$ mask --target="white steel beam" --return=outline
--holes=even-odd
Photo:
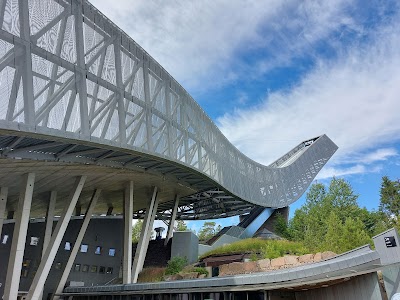
[[[101,194],[101,190],[97,188],[94,192],[88,207],[82,224],[69,258],[67,262],[64,270],[54,294],[60,294],[63,290],[66,283],[74,262],[87,229],[92,215],[97,202]],[[57,300],[61,297],[57,296],[53,296],[53,300]]]
[[[28,300],[39,300],[40,295],[45,283],[51,267],[53,263],[59,247],[69,222],[86,180],[86,176],[81,176],[76,179],[74,186],[71,191],[70,199],[67,204],[59,220],[55,229],[52,237],[50,241],[51,246],[47,247],[44,257],[39,266],[35,276],[33,280],[29,291],[27,297]]]
[[[135,256],[132,268],[132,282],[135,283],[137,282],[138,276],[143,267],[144,259],[146,255],[148,243],[146,243],[146,240],[149,236],[149,230],[151,230],[150,225],[157,196],[157,187],[154,187],[153,194],[144,218],[143,225],[141,232],[140,238],[136,249]]]
[[[177,194],[175,197],[175,202],[174,207],[172,213],[171,219],[169,224],[167,233],[164,244],[166,246],[171,238],[173,233],[174,228],[174,224],[175,222],[178,209],[179,201],[179,197]]]
[[[8,188],[6,187],[0,187],[0,239],[1,237],[3,224],[5,217],[6,206],[8,193]]]
[[[122,267],[123,271],[123,284],[131,283],[132,277],[132,227],[133,205],[133,183],[131,180],[127,185],[124,192],[124,225],[123,258],[123,263]]]
[[[22,70],[23,89],[24,111],[25,124],[30,125],[34,125],[35,123],[34,97],[33,84],[32,63],[31,48],[31,44],[26,42],[31,41],[30,40],[30,35],[29,12],[29,5],[28,1],[23,0],[19,0],[19,9],[20,31],[20,35],[23,40],[26,41],[23,57],[23,63],[19,66]]]
[[[19,198],[18,207],[15,216],[15,222],[8,266],[3,299],[16,300],[18,294],[21,271],[25,246],[31,206],[34,185],[35,175],[34,173],[30,173],[23,175],[20,195]]]
[[[79,94],[80,119],[81,125],[81,134],[85,137],[89,137],[90,133],[90,128],[88,114],[87,93],[86,76],[86,69],[84,49],[83,24],[83,18],[82,1],[73,1],[72,4],[74,15],[75,23],[76,45],[77,65],[76,80],[77,90]]]

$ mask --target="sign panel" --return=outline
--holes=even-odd
[[[394,236],[390,236],[388,237],[384,237],[385,242],[386,246],[386,247],[390,248],[391,247],[397,247],[397,244],[395,239]]]

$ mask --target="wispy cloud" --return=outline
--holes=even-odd
[[[215,1],[174,1],[120,0],[113,2],[101,0],[90,1],[131,36],[178,80],[188,90],[199,90],[213,88],[251,77],[256,77],[278,66],[289,64],[292,58],[300,55],[305,52],[313,52],[314,44],[326,37],[332,32],[352,27],[349,8],[353,1],[343,0],[298,2],[294,0],[284,1],[277,0],[261,1],[256,0],[238,1],[223,0]],[[247,60],[253,55],[252,51],[262,51],[262,55],[254,60]]]
[[[398,50],[400,46],[400,25],[397,20],[379,28],[364,41],[350,47],[334,60],[323,60],[294,87],[284,92],[280,91],[268,94],[263,102],[256,107],[237,110],[233,113],[229,113],[219,119],[220,127],[227,137],[243,151],[256,160],[267,164],[277,158],[286,150],[295,145],[298,141],[325,133],[338,144],[339,150],[332,162],[331,166],[353,161],[354,165],[345,169],[336,169],[337,174],[345,175],[368,172],[372,168],[365,166],[398,155],[396,149],[384,148],[384,144],[399,141],[400,124],[398,117],[400,110],[400,103],[399,99],[400,89],[400,54]]]

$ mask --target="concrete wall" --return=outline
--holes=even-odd
[[[172,240],[171,253],[171,258],[178,256],[187,258],[189,264],[196,262],[198,260],[198,256],[199,242],[198,238],[193,232],[189,231],[177,231],[179,232],[174,232]]]
[[[395,265],[384,267],[382,270],[383,278],[388,298],[390,299],[394,294],[399,293],[400,295],[400,267],[398,263],[400,260],[400,240],[398,232],[394,229],[390,229],[374,237],[373,238],[376,250],[379,254],[381,258],[381,262],[383,265],[388,264],[395,264]],[[395,245],[394,245],[393,241],[386,241],[386,239],[394,239]]]
[[[121,218],[93,218],[90,223],[84,238],[82,244],[88,245],[88,253],[83,253],[79,252],[74,264],[80,264],[80,270],[76,271],[72,270],[67,281],[71,281],[83,282],[87,285],[96,285],[106,283],[118,276],[121,262],[122,252],[123,222]],[[20,291],[28,291],[36,270],[40,262],[45,224],[44,222],[32,222],[29,224],[24,258],[24,262],[30,261],[28,266],[22,266],[22,275],[20,283]],[[70,222],[54,262],[45,286],[43,299],[47,299],[48,293],[54,290],[61,276],[70,253],[70,251],[64,249],[66,242],[70,242],[72,247],[77,236],[82,223],[82,219],[77,219]],[[14,223],[4,224],[0,244],[0,299],[3,294],[10,249],[11,245]],[[38,237],[39,241],[38,246],[30,245],[31,241],[31,237]],[[94,254],[97,246],[102,247],[101,254]],[[110,248],[115,249],[115,256],[110,256],[109,253]],[[9,236],[5,245],[2,243],[5,235]],[[84,264],[88,267],[88,272],[83,272]],[[91,267],[97,267],[96,272],[91,272]],[[104,273],[99,271],[102,266],[104,269]]]
[[[360,276],[359,276],[348,281],[334,285],[295,293],[296,300],[339,300],[337,299],[346,300],[382,300],[381,292],[379,287],[378,278],[376,273],[372,273]]]

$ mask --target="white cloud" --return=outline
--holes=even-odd
[[[335,61],[320,61],[316,68],[304,77],[299,84],[288,91],[270,93],[262,103],[256,107],[236,110],[233,114],[227,114],[219,119],[220,127],[224,134],[246,154],[258,161],[268,164],[302,140],[325,133],[339,146],[339,150],[332,161],[331,166],[352,161],[357,164],[345,169],[337,169],[337,174],[351,174],[368,172],[366,165],[398,155],[395,149],[374,149],[384,147],[385,144],[399,141],[400,124],[399,120],[400,104],[399,98],[400,92],[400,24],[394,23],[376,30],[369,43],[355,45],[345,52]]]
[[[306,51],[312,52],[314,43],[344,26],[353,28],[351,19],[345,9],[353,2],[348,0],[298,2],[294,0],[284,1],[275,0],[263,1],[254,0],[242,1],[221,0],[217,1],[172,1],[120,0],[112,2],[104,0],[91,0],[93,4],[134,39],[186,88],[190,90],[205,90],[241,79],[260,75],[277,66],[288,64],[292,58]],[[240,56],[253,55],[248,53],[255,49],[262,50],[262,55],[255,65],[247,63]]]

